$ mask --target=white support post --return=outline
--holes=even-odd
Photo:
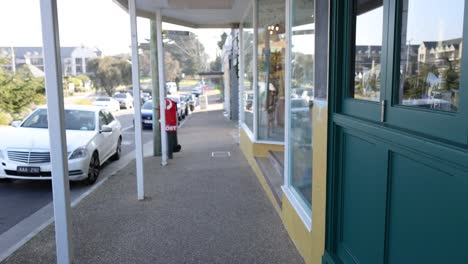
[[[51,154],[53,199],[55,226],[57,264],[67,264],[72,263],[73,259],[71,231],[70,202],[70,194],[68,172],[68,166],[64,111],[64,109],[60,49],[58,21],[56,0],[41,0],[41,14],[43,45],[45,72],[46,94],[47,98],[49,138]]]
[[[259,110],[258,108],[260,104],[258,102],[258,1],[253,1],[253,34],[254,32],[253,39],[253,63],[252,61],[254,74],[253,75],[253,85],[252,85],[254,96],[253,107],[254,111],[253,122],[254,122],[253,127],[254,141],[257,142],[258,140],[258,118]]]
[[[285,34],[286,38],[285,67],[285,79],[284,77],[285,85],[285,127],[284,150],[284,185],[289,187],[290,183],[290,168],[291,164],[290,153],[290,143],[291,143],[289,135],[291,128],[290,126],[291,122],[290,104],[291,90],[291,34],[292,0],[286,0],[285,17]]]
[[[133,90],[134,100],[133,107],[134,105],[135,135],[136,166],[137,180],[137,192],[138,200],[144,200],[144,174],[143,155],[142,132],[141,106],[140,101],[140,93],[139,70],[139,63],[137,29],[136,6],[135,0],[129,0],[129,11],[131,27],[132,58],[132,76]]]
[[[157,9],[156,13],[157,45],[158,69],[159,81],[159,85],[160,109],[161,115],[160,119],[161,125],[161,142],[162,158],[161,165],[166,167],[167,163],[167,138],[166,127],[165,108],[166,108],[165,104],[166,90],[165,79],[164,72],[165,74],[164,65],[164,55],[162,35],[162,20],[161,11]]]
[[[239,142],[237,143],[240,143],[240,134],[242,125],[245,121],[245,114],[244,107],[245,109],[244,94],[244,88],[245,90],[244,83],[244,66],[245,68],[244,61],[244,52],[245,54],[244,47],[244,32],[243,25],[241,22],[239,29],[239,50],[238,54],[239,58],[238,57],[239,65],[239,78],[238,82],[239,89],[238,87],[239,94],[238,92],[239,100],[239,124],[238,122],[239,130]]]

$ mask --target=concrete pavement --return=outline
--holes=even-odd
[[[234,123],[225,120],[221,111],[195,112],[178,137],[183,151],[174,155],[168,166],[161,168],[159,158],[149,157],[145,159],[145,178],[146,200],[137,201],[135,167],[133,162],[109,179],[97,190],[72,209],[73,232],[75,259],[75,263],[266,263],[303,263],[302,259],[289,238],[278,215],[269,201],[236,143],[234,137],[237,129]],[[54,227],[50,225],[3,263],[55,263]]]

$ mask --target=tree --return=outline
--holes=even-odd
[[[45,103],[45,86],[43,78],[34,78],[27,67],[21,67],[14,73],[4,70],[0,66],[0,112],[4,112],[12,115],[16,118],[19,118],[26,109],[33,104],[41,104]]]
[[[165,53],[166,52],[170,53],[173,59],[179,62],[180,68],[179,72],[183,72],[186,76],[191,75],[195,75],[201,71],[205,71],[208,67],[208,63],[207,56],[205,49],[203,45],[194,34],[189,34],[191,35],[185,36],[177,35],[171,36],[170,41],[164,44]]]
[[[446,91],[450,91],[453,89],[459,89],[459,74],[454,68],[451,61],[447,58],[446,57],[446,61],[448,65],[448,68],[442,72],[442,79],[444,80],[441,84],[441,88]]]
[[[140,76],[143,77],[151,77],[151,65],[150,50],[143,50],[142,54],[139,55],[140,71]]]
[[[175,60],[169,52],[165,52],[165,66],[166,76],[165,76],[167,81],[173,81],[175,82],[178,77],[180,73],[180,66],[179,61]]]
[[[216,61],[214,61],[210,63],[210,67],[212,71],[221,71],[222,69],[222,60],[221,56],[217,56],[215,60]]]
[[[131,65],[126,59],[113,57],[107,56],[109,57],[97,58],[90,60],[88,64],[87,69],[90,74],[90,79],[94,82],[96,89],[102,88],[109,96],[112,96],[116,87],[122,85],[126,85],[131,84],[132,79],[131,72]]]

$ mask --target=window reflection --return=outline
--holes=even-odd
[[[380,100],[381,80],[381,62],[383,19],[383,5],[382,0],[354,0],[356,19],[355,30],[355,36],[354,85],[352,94],[355,99],[378,101]]]
[[[312,188],[312,110],[314,95],[314,68],[315,34],[314,11],[314,0],[295,0],[293,3],[293,14],[291,34],[291,97],[290,106],[291,120],[290,137],[289,141],[291,146],[289,155],[291,167],[291,184],[302,197],[309,208],[311,206]]]
[[[464,0],[453,0],[448,4],[443,4],[439,1],[431,0],[404,0],[401,7],[402,17],[402,25],[400,63],[399,104],[445,111],[457,111],[459,97],[463,38],[463,22]]]
[[[285,38],[284,18],[285,0],[258,0],[258,82],[257,86],[258,92],[258,138],[262,140],[280,141],[284,141],[284,124],[285,100],[284,77],[284,57],[286,45]]]
[[[251,6],[243,24],[243,40],[244,62],[244,73],[245,71],[244,80],[243,104],[244,106],[244,122],[253,133],[253,115],[254,111],[253,106],[254,99],[253,84],[253,76],[254,72],[253,65],[253,53],[254,49],[253,42],[253,11]]]

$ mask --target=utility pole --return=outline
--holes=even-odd
[[[159,91],[158,66],[157,45],[156,41],[157,37],[156,28],[157,27],[155,19],[151,19],[150,24],[150,59],[151,63],[152,85],[152,91],[153,113],[153,156],[161,156],[162,153],[161,148],[161,132],[159,126],[159,112],[160,100]]]
[[[11,47],[11,64],[12,72],[15,73],[16,71],[16,59],[14,49],[15,48]]]

